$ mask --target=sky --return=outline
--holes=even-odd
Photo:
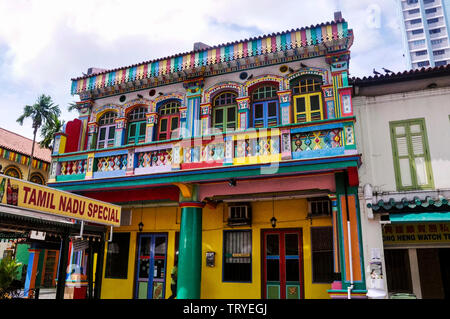
[[[25,120],[23,127],[15,121],[23,112],[24,105],[33,105],[41,94],[50,95],[55,103],[60,106],[62,113],[61,118],[67,122],[78,116],[75,111],[67,112],[69,103],[79,101],[79,97],[70,93],[71,79],[80,76],[91,67],[110,69],[127,66],[192,50],[194,42],[203,42],[210,46],[313,25],[334,20],[334,11],[340,11],[354,33],[354,43],[351,49],[350,76],[355,77],[371,76],[374,68],[381,72],[382,67],[398,72],[404,71],[406,67],[396,0],[248,0],[75,0],[0,0],[0,127],[16,132],[29,138],[33,137],[31,120]]]

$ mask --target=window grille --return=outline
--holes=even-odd
[[[99,119],[99,123],[98,123],[100,126],[105,125],[114,124],[115,120],[117,116],[118,115],[114,112],[107,112]]]
[[[233,226],[246,225],[250,225],[251,223],[251,212],[250,205],[248,204],[243,204],[239,205],[233,205],[228,207],[229,212],[228,225]]]
[[[308,214],[310,217],[319,216],[330,216],[331,214],[331,202],[328,197],[322,197],[318,198],[314,198],[308,199]]]
[[[145,115],[147,110],[145,107],[137,107],[129,113],[128,117],[129,121],[135,121],[145,119]]]
[[[264,100],[277,98],[277,88],[273,86],[264,86],[255,90],[252,95],[253,101],[259,101]]]
[[[221,94],[214,99],[214,106],[218,106],[231,105],[236,103],[236,94],[232,92],[226,92]]]
[[[334,273],[333,264],[334,266],[333,253],[333,236],[332,227],[312,227],[311,230],[311,237],[312,259],[312,267],[313,283],[330,283],[333,281]]]
[[[240,282],[251,282],[252,278],[251,267],[251,255],[252,249],[251,230],[245,230],[241,231],[224,231],[224,240],[223,277],[223,281]]]
[[[172,101],[166,103],[160,107],[159,112],[160,115],[170,115],[175,114],[179,112],[180,103],[176,101]]]

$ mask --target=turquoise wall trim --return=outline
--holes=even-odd
[[[94,158],[105,157],[110,156],[121,155],[128,154],[128,150],[126,149],[124,150],[118,150],[107,152],[101,152],[95,153]]]
[[[80,160],[84,160],[88,158],[87,154],[83,154],[85,155],[72,156],[66,157],[61,157],[57,158],[58,163],[59,162],[74,161]]]
[[[336,156],[343,155],[345,150],[345,148],[344,147],[340,147],[338,148],[316,150],[297,152],[292,152],[292,159],[301,159],[316,158],[323,157]]]
[[[291,133],[298,133],[314,131],[323,130],[333,129],[338,128],[342,128],[346,125],[351,124],[351,125],[354,123],[329,123],[331,124],[326,124],[313,126],[303,127],[299,128],[291,129]]]
[[[121,177],[126,175],[126,170],[116,170],[116,171],[98,172],[94,172],[93,174],[93,178],[102,178],[117,177]]]
[[[56,176],[56,181],[60,182],[67,181],[84,180],[85,178],[85,174],[75,174],[73,175],[62,175]]]

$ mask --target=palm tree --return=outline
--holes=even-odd
[[[73,111],[74,110],[78,110],[78,107],[76,102],[74,101],[70,103],[69,104],[67,108],[69,112]]]
[[[48,122],[51,122],[54,116],[59,117],[61,113],[59,106],[54,104],[50,96],[43,95],[39,96],[35,104],[31,105],[25,105],[23,114],[16,121],[21,125],[23,125],[23,121],[27,118],[32,118],[32,126],[34,130],[33,142],[32,146],[31,157],[29,164],[28,171],[28,180],[30,177],[31,169],[33,160],[36,136],[37,132],[40,127]]]
[[[51,115],[52,120],[47,122],[42,126],[40,134],[43,139],[39,144],[42,147],[50,149],[53,149],[53,144],[55,134],[62,131],[65,122],[64,120],[60,120],[58,116],[54,114]]]

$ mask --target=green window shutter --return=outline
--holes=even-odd
[[[425,125],[424,119],[416,119],[412,120],[390,122],[392,147],[393,151],[397,188],[399,190],[427,189],[434,188],[430,157],[428,149]]]
[[[223,129],[224,115],[224,109],[222,108],[216,107],[214,110],[214,127],[218,129]]]
[[[128,144],[132,143],[136,143],[135,142],[137,127],[137,123],[131,123],[129,124],[128,133],[127,142]]]
[[[228,130],[232,130],[236,129],[236,114],[237,110],[236,105],[232,105],[230,106],[214,107],[213,120],[214,127],[221,130],[225,132]]]

